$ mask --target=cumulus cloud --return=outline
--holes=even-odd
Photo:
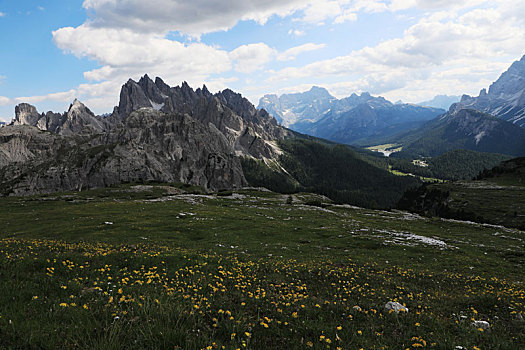
[[[0,18],[3,17],[7,16],[6,15],[6,13],[0,11]]]
[[[439,92],[457,93],[449,91],[457,87],[466,88],[462,91],[472,91],[474,85],[485,84],[488,77],[495,79],[514,60],[522,55],[525,44],[525,33],[523,29],[523,17],[519,15],[525,13],[525,5],[519,6],[516,2],[518,14],[513,17],[505,13],[510,6],[498,6],[474,9],[458,16],[455,12],[432,12],[407,29],[402,37],[384,41],[374,47],[366,47],[346,55],[316,62],[300,67],[288,67],[276,72],[267,80],[274,83],[306,79],[312,76],[339,80],[336,84],[357,90],[392,94],[406,92],[415,96],[416,92],[411,90],[411,86],[415,86],[423,95],[428,93],[427,86],[436,93],[436,86],[443,87]],[[440,83],[440,79],[452,85],[447,87]],[[455,76],[462,72],[461,84]]]
[[[326,46],[323,44],[308,43],[290,48],[280,53],[276,50],[263,43],[256,43],[254,44],[242,45],[229,53],[230,59],[235,62],[235,71],[243,73],[250,73],[262,69],[265,64],[274,60],[283,61],[288,61],[296,59],[297,56],[303,53],[320,49]]]
[[[147,1],[139,0],[116,1],[112,0],[84,0],[83,7],[90,13],[92,20],[92,25],[105,27],[128,28],[143,32],[163,33],[174,30],[196,36],[205,33],[228,29],[234,26],[240,19],[257,21],[264,24],[272,15],[287,16],[306,6],[312,0],[195,0],[191,1],[179,0],[151,0]]]
[[[318,24],[322,24],[326,19],[334,17],[341,13],[342,13],[342,9],[338,1],[317,1],[310,4],[304,11],[304,16],[302,17],[302,21],[310,23]]]
[[[15,104],[23,103],[27,103],[34,104],[48,100],[53,101],[71,101],[75,98],[76,90],[72,89],[72,90],[65,92],[52,93],[46,95],[38,96],[18,97],[14,99]]]
[[[265,64],[271,61],[276,54],[276,50],[263,43],[243,45],[230,52],[229,56],[232,60],[236,61],[235,70],[242,73],[250,73],[260,69]]]
[[[112,72],[111,67],[135,67],[148,68],[161,65],[174,72],[186,72],[186,74],[200,74],[219,73],[229,69],[230,65],[226,52],[200,43],[185,44],[167,39],[161,36],[144,34],[125,29],[97,28],[85,24],[76,28],[66,27],[53,32],[53,38],[57,46],[66,52],[74,54],[79,57],[88,57],[108,67],[93,73],[93,78],[104,79],[108,73]]]

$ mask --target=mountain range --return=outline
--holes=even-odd
[[[358,95],[354,93],[350,96],[342,99],[337,99],[329,94],[325,88],[313,87],[308,91],[303,93],[285,94],[279,97],[274,94],[262,97],[257,108],[266,110],[284,125],[296,131],[340,143],[349,144],[359,144],[368,143],[368,140],[387,137],[398,133],[416,128],[446,111],[441,109],[401,103],[395,104],[381,97],[375,97],[365,92]]]
[[[39,113],[35,107],[24,103],[16,106],[14,122],[0,129],[0,195],[28,195],[104,187],[130,182],[144,182],[181,183],[199,186],[206,192],[243,187],[248,185],[263,186],[282,192],[310,191],[326,195],[340,202],[386,208],[394,205],[406,189],[417,184],[418,179],[396,176],[368,162],[350,148],[320,141],[290,130],[282,126],[264,110],[258,110],[246,99],[229,89],[213,94],[204,87],[194,90],[187,83],[171,88],[159,78],[152,80],[146,75],[137,82],[130,80],[122,86],[119,103],[110,115],[97,116],[78,100],[74,101],[65,113]],[[333,172],[324,177],[323,172],[328,166]]]
[[[245,98],[229,89],[213,94],[204,86],[195,90],[186,83],[172,88],[159,78],[154,81],[146,75],[137,82],[130,79],[122,86],[119,103],[109,115],[97,116],[78,100],[74,100],[66,113],[39,113],[35,107],[25,103],[16,106],[14,119],[11,124],[0,129],[0,195],[25,195],[111,186],[119,183],[149,181],[187,183],[212,191],[249,185],[266,186],[284,192],[308,190],[326,195],[337,201],[377,207],[390,207],[399,199],[405,189],[419,182],[413,177],[403,179],[388,172],[390,165],[408,169],[412,166],[402,159],[388,164],[381,155],[372,156],[370,152],[336,144],[328,140],[346,144],[386,140],[402,145],[402,152],[394,153],[397,158],[433,157],[458,149],[517,156],[525,154],[525,128],[521,127],[522,99],[525,89],[525,59],[513,64],[490,88],[488,93],[482,91],[479,97],[464,97],[446,112],[440,109],[400,103],[394,104],[381,97],[374,97],[367,93],[336,99],[323,88],[315,87],[306,93],[263,96],[258,110]],[[280,125],[276,117],[282,123],[308,134],[302,134]],[[328,180],[323,176],[328,166],[331,170]],[[476,154],[476,158],[484,159],[483,154]]]
[[[447,113],[427,123],[417,130],[397,135],[389,139],[389,141],[403,146],[403,150],[395,156],[412,158],[424,156],[435,156],[454,149],[465,149],[482,152],[499,153],[514,156],[525,156],[525,55],[520,60],[513,63],[489,88],[488,92],[484,88],[477,97],[463,96],[459,102],[452,105]]]
[[[259,111],[246,99],[228,89],[213,95],[204,87],[193,91],[185,82],[179,87],[169,87],[158,77],[154,83],[147,75],[137,82],[130,80],[122,87],[119,104],[110,116],[104,118],[93,114],[87,107],[76,99],[65,113],[38,113],[35,107],[28,104],[20,104],[15,109],[15,118],[11,125],[0,129],[0,182],[3,194],[29,194],[100,187],[126,182],[143,181],[180,182],[198,185],[213,190],[243,186],[247,185],[238,156],[248,156],[258,159],[275,158],[280,152],[274,141],[290,134],[264,111]]]

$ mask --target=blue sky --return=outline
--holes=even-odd
[[[243,94],[255,104],[266,93],[288,93],[308,90],[312,85],[323,86],[338,98],[365,91],[396,101],[417,102],[429,99],[438,94],[477,94],[481,88],[487,87],[515,60],[525,54],[525,3],[521,0],[468,0],[464,1],[436,0],[148,0],[0,0],[0,119],[11,120],[16,103],[27,102],[33,104],[41,111],[63,111],[77,97],[96,113],[110,112],[117,103],[120,86],[130,78],[136,79],[145,74],[162,77],[171,86],[187,80],[194,88],[206,84],[212,92],[228,87]]]

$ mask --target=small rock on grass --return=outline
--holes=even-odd
[[[489,322],[485,321],[475,320],[477,321],[473,321],[471,325],[476,328],[480,328],[484,330],[488,330],[491,327]]]
[[[390,301],[385,305],[385,309],[388,311],[392,310],[397,313],[402,312],[408,312],[408,308],[401,304],[397,302]]]

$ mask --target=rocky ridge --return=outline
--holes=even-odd
[[[248,100],[228,89],[213,95],[205,88],[193,90],[185,82],[179,87],[171,88],[158,77],[154,82],[145,75],[138,83],[130,79],[121,89],[119,104],[111,115],[105,118],[95,115],[78,100],[74,101],[67,112],[61,114],[50,112],[39,114],[35,107],[28,104],[21,104],[16,107],[14,122],[0,130],[0,195],[27,195],[107,186],[125,182],[145,181],[180,182],[198,185],[210,190],[241,187],[247,185],[238,156],[245,156],[261,159],[273,159],[281,153],[275,142],[289,133],[264,111],[258,111]]]

